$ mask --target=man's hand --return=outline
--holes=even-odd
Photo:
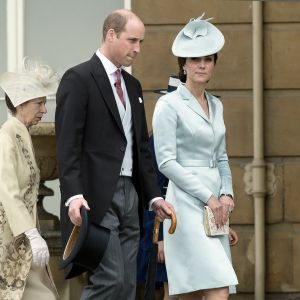
[[[171,212],[173,212],[175,213],[173,206],[162,198],[157,200],[152,204],[152,208],[153,210],[159,218],[161,222],[165,219],[167,218],[170,219],[171,217]]]
[[[89,205],[88,207],[87,201],[83,198],[78,198],[73,200],[72,200],[69,206],[68,214],[72,223],[77,226],[81,226],[82,221],[81,218],[80,209],[83,205],[87,210],[90,210]]]

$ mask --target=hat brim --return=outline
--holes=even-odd
[[[26,102],[37,98],[50,96],[55,94],[57,90],[58,85],[58,81],[53,82],[46,85],[41,84],[41,83],[37,78],[32,75],[20,73],[6,72],[0,75],[0,86],[10,99],[15,108],[16,107]]]
[[[69,263],[64,269],[64,270],[65,279],[70,279],[78,276],[88,271],[87,269],[83,267],[73,263]]]
[[[110,231],[109,229],[94,223],[88,222],[88,213],[86,209],[82,207],[81,212],[82,223],[81,226],[74,226],[64,250],[63,257],[59,263],[59,267],[65,270],[65,278],[68,279],[79,275],[87,270],[92,271],[98,266],[106,250],[110,235]]]
[[[201,25],[198,26],[205,26],[205,35],[201,36],[201,35],[191,38],[185,34],[187,28],[194,24],[189,23],[178,33],[173,43],[172,47],[172,51],[175,56],[187,58],[192,57],[201,57],[205,56],[212,55],[219,52],[223,48],[225,41],[224,37],[220,30],[212,24],[206,21],[201,20],[192,22],[197,22]]]

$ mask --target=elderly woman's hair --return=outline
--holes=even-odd
[[[178,63],[179,69],[178,76],[180,80],[180,81],[185,83],[187,78],[186,74],[184,74],[184,72],[183,68],[186,62],[186,59],[188,58],[178,57]],[[214,55],[213,53],[214,59],[214,60],[215,65],[218,58],[218,54],[216,52]]]
[[[5,94],[5,100],[7,108],[8,108],[12,115],[15,115],[17,111],[17,109],[15,108],[7,94]]]
[[[116,11],[107,16],[103,24],[103,33],[102,31],[103,36],[103,40],[105,40],[107,33],[109,29],[114,29],[114,30],[116,33],[117,37],[119,37],[119,34],[124,31],[128,20],[128,15],[119,13],[119,12]]]

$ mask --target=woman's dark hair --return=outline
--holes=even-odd
[[[15,108],[7,94],[5,94],[5,100],[7,108],[9,109],[12,115],[14,115],[16,113],[17,109]]]
[[[185,73],[184,75],[184,71],[183,68],[186,62],[186,59],[188,58],[178,57],[178,63],[179,69],[178,76],[180,80],[180,81],[185,83],[186,81],[186,77],[187,77]],[[216,52],[214,55],[213,53],[214,59],[214,60],[215,65],[218,58],[218,54]]]

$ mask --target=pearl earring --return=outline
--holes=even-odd
[[[183,74],[186,75],[187,74],[185,69],[183,69]]]

